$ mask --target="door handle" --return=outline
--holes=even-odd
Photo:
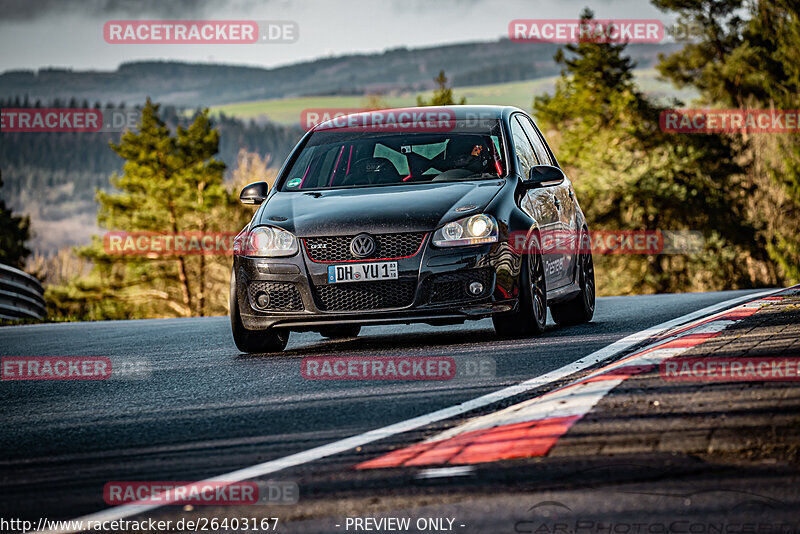
[[[555,197],[553,199],[555,205],[557,209],[560,209],[561,205],[561,203],[559,199]]]
[[[570,199],[574,199],[574,192],[571,188],[569,191],[569,195]]]

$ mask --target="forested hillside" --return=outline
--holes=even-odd
[[[17,211],[31,215],[37,235],[32,245],[35,250],[53,250],[65,245],[85,243],[95,226],[96,216],[95,189],[109,189],[111,173],[122,170],[122,161],[109,147],[109,142],[119,142],[120,133],[16,133],[0,133],[0,163],[4,184],[2,194],[7,203]],[[220,158],[231,171],[241,148],[271,158],[274,165],[279,165],[303,133],[301,129],[266,123],[244,122],[223,116],[215,117],[214,122],[220,132]],[[162,114],[170,127],[190,121],[174,107],[165,107]],[[91,107],[88,102],[73,101],[56,100],[39,104],[43,107]],[[0,107],[30,107],[31,103],[16,99],[0,101]]]
[[[240,66],[170,62],[138,62],[122,64],[116,71],[75,71],[63,69],[41,69],[37,71],[10,71],[0,75],[0,96],[28,95],[32,101],[71,98],[141,104],[148,97],[165,104],[194,107],[263,99],[315,95],[361,94],[386,91],[419,91],[433,88],[433,79],[440,69],[445,69],[454,87],[508,82],[556,75],[560,71],[551,58],[559,46],[552,44],[513,43],[506,38],[494,42],[468,43],[415,49],[401,48],[370,54],[359,54],[331,57],[269,69]],[[640,69],[654,66],[660,53],[668,54],[680,48],[677,44],[634,44],[629,47],[630,56]]]

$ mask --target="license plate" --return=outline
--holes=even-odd
[[[328,283],[338,283],[351,282],[372,281],[396,279],[398,278],[397,262],[379,262],[375,263],[359,263],[340,265],[334,265],[328,266]]]

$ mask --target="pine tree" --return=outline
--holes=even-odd
[[[111,148],[125,160],[122,175],[113,175],[111,182],[115,190],[110,192],[98,191],[96,197],[99,204],[98,221],[101,227],[114,231],[167,233],[198,232],[202,234],[221,231],[234,232],[239,228],[230,228],[233,200],[223,181],[224,164],[214,159],[219,143],[219,132],[211,127],[207,109],[196,115],[189,128],[178,127],[174,136],[159,115],[159,106],[149,101],[142,110],[141,120],[136,131],[128,131],[123,135],[119,144],[111,144]],[[220,301],[218,291],[210,296],[217,299],[209,306],[209,287],[218,285],[219,279],[226,277],[225,268],[230,260],[224,256],[184,255],[147,257],[133,256],[109,256],[101,252],[96,244],[83,253],[93,259],[102,278],[117,298],[142,306],[146,315],[164,315],[163,309],[168,309],[185,316],[224,311],[224,300]]]
[[[703,36],[698,42],[687,44],[682,50],[661,59],[658,69],[665,76],[681,86],[690,86],[699,90],[703,103],[710,106],[748,108],[800,109],[800,11],[796,0],[759,0],[745,3],[741,0],[715,0],[711,2],[686,2],[682,0],[652,0],[661,10],[677,12],[681,18],[699,25]],[[800,144],[795,133],[752,136],[744,139],[742,153],[748,160],[748,177],[758,188],[751,207],[751,215],[763,228],[762,232],[770,258],[780,266],[783,276],[778,282],[795,283],[800,281]],[[778,192],[771,191],[776,183]]]
[[[443,69],[434,81],[438,87],[434,90],[432,97],[428,100],[424,99],[421,95],[417,97],[417,106],[433,106],[462,105],[466,104],[466,98],[462,97],[458,102],[455,101],[452,90],[448,85],[448,80]]]
[[[607,282],[605,293],[661,292],[749,285],[751,281],[732,259],[736,256],[746,255],[752,244],[753,231],[743,220],[741,169],[735,161],[733,146],[724,139],[663,133],[659,127],[660,108],[640,92],[634,84],[632,71],[635,66],[624,54],[626,44],[586,42],[567,46],[566,53],[561,50],[554,56],[563,69],[554,94],[535,98],[534,106],[537,119],[558,147],[559,158],[569,171],[590,224],[594,229],[675,230],[700,230],[707,240],[705,253],[697,257],[664,255],[641,256],[621,255],[599,258],[598,266],[607,276],[598,275],[599,283]],[[580,17],[585,20],[593,19],[593,13],[587,8]]]
[[[27,247],[26,243],[30,238],[30,219],[26,216],[18,216],[14,215],[11,209],[7,208],[4,200],[0,198],[0,263],[19,268],[23,267],[25,259],[29,256],[31,252]],[[0,190],[3,186],[2,176],[0,173]]]

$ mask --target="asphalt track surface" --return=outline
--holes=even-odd
[[[631,334],[682,315],[755,291],[724,292],[600,298],[591,324],[558,329],[550,320],[544,336],[525,340],[498,340],[488,319],[445,328],[422,325],[365,327],[358,339],[329,341],[314,333],[294,333],[284,354],[265,356],[242,356],[233,345],[228,317],[33,325],[0,328],[0,356],[105,356],[145,365],[151,370],[143,375],[104,381],[29,381],[0,383],[1,451],[0,516],[20,518],[73,518],[107,508],[101,495],[104,483],[115,480],[195,481],[288,455],[457,404],[559,368]],[[413,356],[490,356],[496,360],[496,376],[439,381],[308,381],[300,375],[301,358],[312,355]],[[330,499],[336,499],[336,486],[330,486]]]

